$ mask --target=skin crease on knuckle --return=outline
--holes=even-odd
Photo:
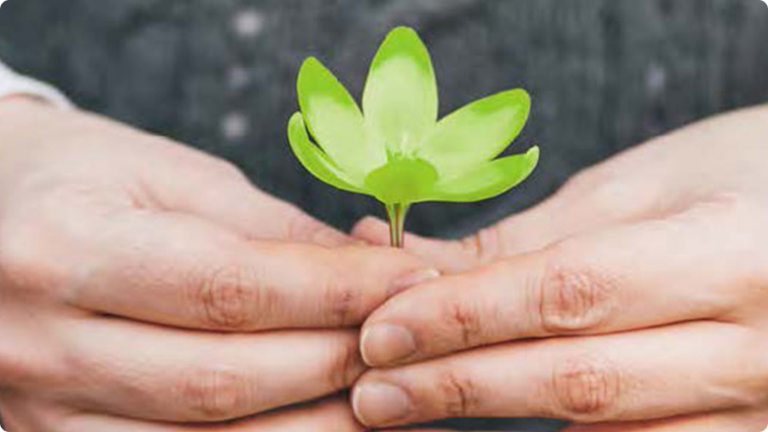
[[[245,330],[249,327],[256,326],[257,314],[266,312],[260,308],[264,305],[270,304],[265,297],[269,295],[269,289],[262,283],[257,275],[243,267],[235,266],[231,267],[214,268],[203,272],[198,275],[191,276],[192,282],[187,285],[191,287],[191,302],[203,324],[211,329],[222,330]]]
[[[332,318],[332,324],[339,326],[347,326],[354,323],[359,319],[357,317],[361,302],[360,293],[347,283],[341,280],[338,274],[326,274],[318,284],[322,287],[321,291],[324,293],[324,301]]]
[[[616,279],[602,273],[593,266],[585,265],[578,258],[580,253],[576,244],[572,245],[566,241],[550,248],[547,261],[544,266],[543,276],[534,288],[534,306],[532,315],[540,319],[539,327],[547,334],[576,334],[591,330],[605,323],[617,307],[616,295],[618,287]]]
[[[446,324],[450,334],[455,335],[454,339],[459,342],[465,347],[470,347],[475,346],[481,343],[484,329],[479,311],[476,310],[473,305],[465,301],[450,301],[445,304],[444,320],[440,320]]]
[[[468,417],[480,407],[481,395],[479,388],[472,379],[467,378],[456,372],[448,369],[439,374],[437,389],[440,396],[440,411],[441,417],[452,417],[459,418]]]
[[[247,409],[252,406],[257,396],[253,392],[254,384],[235,370],[224,367],[203,367],[185,373],[173,390],[178,399],[178,405],[181,412],[186,412],[190,421],[204,421],[209,422],[230,420],[248,414]]]
[[[616,367],[589,354],[577,354],[569,358],[564,359],[554,366],[547,393],[551,394],[553,417],[581,422],[598,422],[616,414],[625,391],[625,378]]]
[[[422,269],[424,264],[407,255],[385,248],[368,248],[350,244],[331,251],[327,249],[320,257],[319,266],[314,273],[316,277],[310,282],[322,295],[319,306],[330,318],[330,325],[344,327],[362,324],[375,309],[384,303],[393,282],[398,278]],[[372,275],[362,282],[358,276],[362,274]]]
[[[469,251],[471,255],[475,257],[478,263],[487,263],[495,259],[505,255],[503,233],[499,225],[492,225],[460,241],[460,243],[465,250]]]

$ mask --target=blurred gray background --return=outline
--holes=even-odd
[[[287,118],[297,109],[294,86],[298,65],[309,55],[320,57],[359,98],[369,63],[383,35],[395,25],[415,26],[430,47],[439,80],[443,115],[483,95],[524,86],[533,96],[533,111],[527,129],[510,150],[517,153],[536,143],[543,148],[542,164],[536,174],[514,192],[487,202],[463,205],[431,204],[417,206],[410,215],[409,228],[421,233],[446,236],[460,235],[531,205],[550,194],[574,172],[654,136],[718,112],[768,101],[768,8],[758,0],[58,0],[9,0],[0,11],[0,58],[21,71],[58,85],[80,106],[199,147],[237,163],[261,188],[294,202],[337,227],[346,228],[365,214],[382,214],[378,204],[371,199],[334,190],[306,174],[289,151],[285,135]],[[502,422],[484,423],[484,429],[509,428]],[[548,430],[543,424],[530,430]]]
[[[358,97],[372,56],[384,33],[400,24],[415,26],[430,47],[439,80],[443,115],[478,97],[509,88],[524,87],[533,95],[533,112],[528,127],[510,151],[519,152],[536,143],[543,148],[542,165],[534,177],[511,194],[483,203],[463,205],[433,204],[417,206],[410,217],[409,228],[427,234],[452,235],[470,230],[528,206],[548,195],[574,172],[648,138],[714,113],[768,100],[768,7],[756,0],[108,0],[8,0],[0,14],[0,56],[13,67],[58,85],[80,106],[174,138],[234,161],[262,188],[298,203],[323,219],[345,228],[364,214],[380,213],[379,205],[371,199],[339,192],[309,177],[294,160],[286,143],[285,124],[297,107],[294,86],[297,69],[305,56],[318,55]]]

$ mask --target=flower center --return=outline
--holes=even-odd
[[[381,201],[387,204],[408,204],[420,201],[430,195],[438,178],[438,173],[432,164],[423,159],[406,156],[401,153],[388,153],[388,160],[385,164],[369,173],[365,179],[365,186]]]

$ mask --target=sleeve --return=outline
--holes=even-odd
[[[10,95],[21,94],[26,94],[40,98],[62,108],[70,108],[74,106],[61,92],[52,86],[32,78],[23,76],[16,73],[0,61],[0,99]]]

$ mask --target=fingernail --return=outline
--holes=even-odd
[[[405,290],[414,286],[436,278],[440,276],[440,273],[437,269],[432,268],[420,270],[395,280],[388,291],[388,297],[391,297]]]
[[[364,360],[369,366],[382,366],[391,364],[398,361],[406,359],[416,352],[416,345],[415,340],[411,332],[407,329],[401,326],[388,324],[374,324],[368,328],[364,329],[361,338],[361,353]]]
[[[411,413],[412,409],[411,403],[407,394],[398,387],[389,384],[379,383],[364,383],[355,388],[352,399],[353,409],[358,420],[366,426],[384,426],[389,425],[404,419]]]

